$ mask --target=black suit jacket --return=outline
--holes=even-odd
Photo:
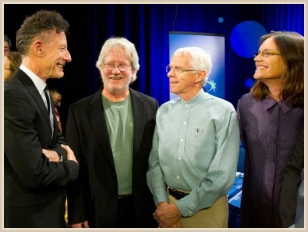
[[[68,209],[69,223],[78,223],[88,220],[91,227],[102,228],[111,228],[115,227],[117,208],[117,179],[111,146],[109,138],[102,100],[101,89],[98,92],[70,106],[68,116],[66,127],[66,138],[68,143],[75,152],[77,158],[80,164],[80,173],[77,179],[73,184],[68,186]],[[158,227],[152,215],[155,210],[155,205],[151,194],[146,183],[146,173],[148,169],[148,159],[152,144],[152,139],[155,126],[155,118],[158,105],[157,100],[138,92],[130,89],[130,93],[132,101],[134,120],[133,159],[132,177],[133,181],[132,185],[136,219],[138,223],[139,227]]]
[[[68,182],[77,178],[79,167],[77,163],[66,160],[66,153],[64,149],[60,147],[61,142],[65,144],[63,136],[58,131],[55,117],[54,120],[54,132],[53,137],[47,109],[40,94],[32,81],[22,70],[18,69],[10,80],[5,83],[4,98],[4,208],[4,227],[22,227],[20,228],[35,227],[64,227],[64,204],[65,196],[64,187]],[[60,163],[50,162],[42,152],[42,149],[53,150],[62,155],[65,161]]]
[[[287,228],[291,226],[295,223],[295,218],[303,216],[303,207],[302,202],[298,202],[298,197],[300,197],[303,192],[299,192],[299,190],[303,191],[302,187],[300,188],[302,181],[302,174],[304,167],[304,130],[303,130],[296,147],[294,154],[286,164],[283,174],[283,178],[280,203],[280,212],[282,223],[282,227]],[[298,214],[301,214],[301,216],[296,214],[297,209],[301,209]]]

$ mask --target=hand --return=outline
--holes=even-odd
[[[60,161],[58,153],[52,150],[50,150],[42,149],[42,153],[48,158],[50,162],[58,162]]]
[[[69,146],[62,144],[61,143],[61,147],[66,151],[67,155],[67,160],[71,160],[76,162],[77,163],[79,162],[77,161],[73,151],[71,150]]]
[[[179,221],[182,216],[181,213],[176,205],[177,204],[169,204],[166,202],[162,202],[160,203],[159,203],[156,210],[153,215],[154,215],[154,219],[158,222],[160,228],[177,228],[179,225]]]
[[[181,228],[180,224],[180,220],[179,220],[174,224],[169,227],[170,228]]]
[[[81,223],[73,224],[71,225],[73,229],[74,228],[89,228],[88,221],[87,220]]]
[[[161,208],[159,207],[170,204],[166,201],[163,202],[159,202],[157,205],[157,208]]]

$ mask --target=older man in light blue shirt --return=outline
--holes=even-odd
[[[170,82],[170,91],[180,96],[164,104],[159,108],[156,118],[157,123],[153,140],[153,145],[149,160],[149,170],[147,174],[147,181],[157,206],[154,216],[160,227],[227,227],[228,221],[228,204],[226,194],[234,182],[237,167],[239,151],[239,128],[235,109],[231,103],[204,92],[203,87],[211,71],[212,64],[210,55],[201,48],[190,47],[178,49],[174,54],[170,63],[167,67],[167,71]]]

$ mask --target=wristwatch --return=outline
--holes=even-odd
[[[59,162],[62,162],[63,160],[63,156],[61,155],[59,155]]]

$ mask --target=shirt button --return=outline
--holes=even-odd
[[[184,122],[185,126],[187,123],[185,120]]]
[[[181,157],[179,157],[178,160],[181,160]]]
[[[188,214],[191,215],[192,215],[192,211],[188,211]]]
[[[181,139],[181,142],[184,142],[184,139]]]
[[[175,177],[178,179],[180,179],[180,176]]]

